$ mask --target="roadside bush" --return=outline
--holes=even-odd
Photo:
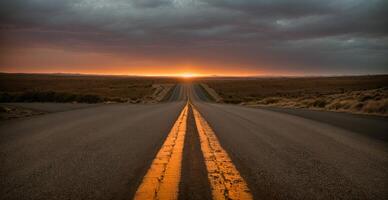
[[[373,97],[369,95],[363,95],[359,96],[359,101],[363,102],[369,100],[373,99]]]
[[[321,98],[316,100],[312,103],[312,105],[313,107],[324,108],[327,104],[326,100]]]
[[[364,106],[364,103],[360,102],[352,106],[351,110],[356,111],[358,112],[362,110]]]
[[[274,104],[279,102],[280,100],[280,98],[272,97],[274,98],[268,98],[264,99],[263,103],[264,101],[264,104]]]
[[[104,101],[102,99],[102,98],[96,95],[78,95],[76,99],[77,102],[92,103],[96,103]]]
[[[349,109],[358,102],[354,101],[356,100],[338,100],[336,101],[336,100],[334,101],[329,105],[328,106],[329,109],[340,110],[345,110]]]
[[[364,107],[363,107],[362,111],[363,111],[367,113],[378,113],[387,114],[388,110],[388,99],[383,99],[385,100],[375,101],[368,101]]]

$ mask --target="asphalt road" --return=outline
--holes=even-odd
[[[388,199],[388,147],[386,141],[374,136],[363,134],[347,126],[339,126],[322,116],[313,118],[307,115],[282,112],[207,102],[208,96],[198,87],[186,84],[176,87],[167,103],[152,105],[104,105],[49,114],[23,119],[0,122],[0,199],[131,199],[135,191],[183,107],[188,96],[193,103],[213,128],[219,140],[246,181],[255,199]],[[180,199],[205,199],[210,197],[209,185],[206,181],[206,173],[193,120],[189,115],[189,125],[183,153],[182,176],[180,187]],[[345,117],[348,123],[362,123],[362,129],[367,130],[379,131],[378,136],[384,135],[382,129],[387,128],[387,120],[383,119],[371,122],[369,118],[360,117],[355,120]]]
[[[368,115],[362,115],[358,114],[346,113],[331,112],[315,110],[303,109],[281,108],[262,108],[269,110],[289,114],[316,121],[323,123],[329,124],[352,132],[361,134],[371,138],[380,140],[388,142],[388,117],[384,117]]]
[[[76,103],[0,103],[0,106],[11,106],[23,108],[39,112],[47,113],[60,112],[64,111],[75,110],[85,108],[89,108],[104,105],[102,104],[96,104]]]
[[[386,138],[388,132],[382,132],[387,129],[388,123],[386,118],[379,118],[374,120],[370,117],[359,117],[338,113],[315,113],[313,117],[308,113],[294,111],[294,113],[276,112],[268,110],[239,106],[207,103],[200,88],[194,87],[190,92],[191,99],[211,125],[223,146],[230,155],[239,170],[246,179],[255,198],[260,199],[388,199],[388,147],[386,142],[380,138]],[[339,126],[335,126],[337,118],[329,119],[325,116],[337,114],[342,121],[348,123]],[[379,134],[360,134],[369,129]],[[363,124],[360,128],[358,124]]]
[[[0,123],[0,199],[129,199],[133,194],[137,186],[179,114],[184,105],[183,101],[152,105],[109,105],[36,116],[31,118],[4,122]]]

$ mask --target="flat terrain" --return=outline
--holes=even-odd
[[[174,78],[142,77],[114,76],[100,76],[52,74],[45,75],[43,74],[0,74],[0,102],[72,102],[95,103],[107,101],[139,103],[144,101],[151,100],[159,88],[168,85],[175,85],[179,80]]]
[[[335,77],[310,77],[288,78],[234,78],[224,79],[220,78],[206,79],[202,81],[212,88],[223,98],[223,102],[235,104],[244,104],[254,106],[265,106],[295,108],[305,108],[319,110],[325,110],[347,112],[367,114],[388,115],[388,75],[376,75],[374,76],[357,76]]]
[[[188,99],[189,99],[208,122],[223,147],[248,185],[254,199],[388,199],[388,150],[386,138],[388,124],[386,118],[362,116],[356,118],[338,113],[330,113],[343,120],[339,124],[334,123],[337,119],[327,119],[326,111],[313,114],[281,112],[235,105],[219,104],[209,102],[209,97],[199,85],[182,84],[174,89],[169,102],[151,105],[135,105],[127,104],[105,105],[59,112],[23,119],[0,122],[0,159],[2,164],[0,171],[0,199],[130,199],[135,193],[152,161]],[[208,199],[210,195],[209,185],[203,177],[207,174],[195,124],[189,111],[187,134],[183,149],[182,172],[179,194],[179,199]],[[380,134],[364,134],[367,129]],[[350,125],[361,124],[358,128]]]

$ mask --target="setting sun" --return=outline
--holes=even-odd
[[[180,75],[181,77],[186,78],[190,78],[195,77],[198,75],[191,73],[184,73]]]

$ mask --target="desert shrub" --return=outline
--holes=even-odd
[[[373,96],[369,95],[363,95],[359,96],[358,100],[359,98],[359,102],[360,100],[362,102],[373,99]]]
[[[359,112],[358,111],[362,110],[363,106],[364,108],[364,103],[363,102],[360,102],[356,103],[356,104],[352,106],[351,110],[355,111]]]
[[[315,101],[315,99],[304,99],[300,101],[300,104],[302,108],[307,108],[312,107],[312,106]]]
[[[385,100],[376,101],[372,100],[367,102],[365,106],[363,107],[362,111],[369,113],[376,113],[387,114],[388,110],[388,99],[383,99]]]
[[[96,95],[92,95],[88,94],[89,95],[78,95],[76,99],[77,102],[90,103],[95,103],[102,102],[103,100],[100,96]]]
[[[341,109],[343,105],[342,104],[340,101],[335,101],[331,102],[328,106],[327,105],[328,109],[334,110],[338,110]]]
[[[357,102],[356,100],[343,100],[342,102],[343,106],[342,109],[349,109],[354,106]]]
[[[275,97],[270,97],[272,98],[267,98],[263,100],[263,103],[266,104],[273,104],[277,103],[282,99]]]
[[[341,99],[339,100],[334,100],[331,104],[327,106],[328,109],[339,110],[347,110],[353,107],[358,103],[356,100],[350,100],[346,99],[346,100]]]
[[[325,99],[321,98],[320,98],[316,100],[312,103],[313,108],[314,107],[323,108],[327,105],[327,101]]]

